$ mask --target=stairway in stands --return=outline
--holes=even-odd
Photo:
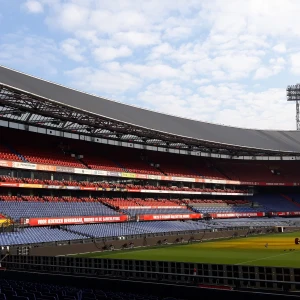
[[[14,147],[9,144],[4,145],[14,154],[19,157],[22,161],[28,163],[28,162],[23,155],[22,155],[15,150]]]
[[[216,171],[222,175],[227,179],[229,180],[233,180],[232,179],[229,175],[228,177],[228,173],[224,171],[219,167],[214,164],[212,166]]]
[[[290,197],[288,195],[282,194],[280,195],[285,198],[285,199],[291,203],[292,203],[297,206],[300,207],[300,203],[296,201],[295,201]]]

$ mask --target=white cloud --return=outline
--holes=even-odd
[[[232,55],[217,56],[216,58],[205,57],[196,61],[192,61],[187,63],[183,65],[183,68],[187,74],[195,76],[200,75],[198,74],[209,76],[216,80],[234,80],[248,77],[250,73],[258,67],[260,62],[260,58],[253,56],[248,56],[244,54],[232,53]]]
[[[272,48],[275,52],[281,53],[285,53],[286,51],[286,47],[284,43],[280,43],[276,45]]]
[[[300,52],[296,52],[298,53],[294,53],[290,55],[290,59],[291,71],[293,74],[298,75],[300,74]]]
[[[118,48],[111,47],[107,47],[103,46],[104,47],[99,47],[93,50],[93,54],[96,60],[99,61],[108,61],[116,59],[122,57],[126,57],[132,55],[132,51],[126,46],[122,46]]]
[[[122,44],[127,44],[134,47],[147,46],[158,44],[160,41],[160,37],[158,33],[146,33],[140,32],[130,31],[128,32],[122,32],[116,33],[113,37],[113,39]]]
[[[166,29],[165,33],[163,37],[166,39],[168,39],[175,40],[184,38],[186,39],[190,36],[192,29],[188,27],[178,26],[177,27],[171,28]]]
[[[29,13],[38,14],[38,13],[42,13],[44,9],[43,10],[43,6],[41,2],[34,0],[28,0],[24,5],[26,9]]]
[[[117,70],[113,70],[107,71],[93,68],[83,67],[72,69],[64,73],[69,77],[70,77],[72,86],[80,90],[93,92],[102,95],[106,95],[110,96],[119,94],[130,90],[134,90],[138,88],[141,84],[140,79],[130,74]]]
[[[127,63],[129,64],[124,64],[123,69],[130,73],[135,74],[143,78],[157,80],[155,79],[172,78],[181,78],[185,75],[180,72],[180,71],[174,68],[167,65],[161,64],[147,65],[131,64]]]
[[[51,39],[43,38],[28,34],[25,36],[23,32],[2,36],[2,38],[5,42],[0,43],[0,64],[3,65],[12,67],[18,70],[23,70],[28,72],[32,72],[32,70],[37,70],[45,76],[57,74],[58,66],[60,62],[58,49],[55,42]]]
[[[281,57],[274,59],[275,58],[269,60],[269,66],[262,66],[257,69],[254,76],[254,79],[264,79],[274,75],[276,75],[282,71],[284,69],[286,62],[282,57]]]
[[[81,47],[80,43],[78,40],[74,39],[66,39],[68,40],[64,40],[61,44],[61,51],[69,58],[77,62],[81,62],[85,60],[84,59],[83,52],[86,50],[82,47]]]
[[[50,68],[68,69],[67,76],[73,86],[96,93],[150,108],[197,119],[239,126],[272,128],[276,127],[294,128],[294,112],[292,106],[286,104],[282,78],[297,82],[296,75],[300,75],[300,48],[296,42],[299,36],[300,20],[298,16],[300,5],[299,0],[212,0],[208,1],[190,0],[175,1],[171,0],[154,0],[150,1],[128,0],[101,0],[42,0],[25,2],[39,2],[45,14],[45,23],[51,28],[50,34],[59,32],[58,39],[63,35],[63,41],[56,41],[60,48],[60,54],[54,46],[43,50],[42,55],[35,52],[46,47],[39,45],[35,51],[31,45],[30,50],[39,57],[48,58]],[[12,51],[18,58],[22,57],[20,49],[28,49],[28,42],[21,41]],[[11,61],[13,57],[9,52],[14,43],[1,41],[1,45],[11,45],[0,53],[0,59],[8,56]],[[61,52],[68,57],[67,66],[59,64],[53,58],[59,59]],[[278,89],[271,89],[271,78],[276,75],[273,86],[279,85]]]
[[[138,94],[138,100],[142,102],[146,107],[167,113],[203,121],[213,122],[215,123],[247,128],[284,129],[290,129],[295,127],[294,120],[290,115],[294,115],[294,105],[287,105],[286,101],[281,101],[285,96],[285,89],[269,89],[265,91],[256,93],[247,91],[245,86],[236,83],[212,85],[203,86],[199,88],[197,94],[193,93],[193,90],[181,87],[173,82],[164,81],[157,84],[151,84],[143,91]],[[280,119],[278,115],[280,112]]]

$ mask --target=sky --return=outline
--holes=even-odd
[[[296,130],[295,103],[286,102],[286,85],[300,83],[300,0],[292,0],[110,0],[0,0],[0,65],[4,66],[79,90],[128,104],[178,116],[214,123],[247,128]]]

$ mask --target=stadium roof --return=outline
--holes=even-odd
[[[300,132],[296,131],[286,131],[264,130],[245,129],[219,125],[207,123],[169,115],[127,105],[75,90],[31,76],[0,66],[0,82],[1,88],[6,88],[24,93],[38,98],[42,101],[47,101],[66,108],[88,113],[94,116],[103,118],[132,126],[136,128],[145,129],[149,132],[176,137],[178,142],[181,139],[191,140],[195,142],[209,144],[220,147],[229,147],[268,151],[298,153],[300,153]],[[5,105],[5,99],[0,96],[0,104]]]

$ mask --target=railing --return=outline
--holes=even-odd
[[[218,288],[226,287],[241,288],[266,289],[275,290],[296,291],[300,290],[300,269],[279,267],[267,267],[213,264],[186,263],[182,262],[152,261],[110,259],[100,259],[73,257],[45,257],[23,256],[9,256],[2,262],[2,266],[8,270],[54,274],[91,277],[109,277],[135,280],[152,281],[156,281],[175,284],[205,286],[209,285]]]

